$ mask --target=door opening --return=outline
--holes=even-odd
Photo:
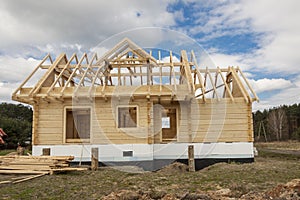
[[[176,108],[167,108],[162,110],[162,115],[161,120],[162,130],[161,135],[162,133],[162,142],[172,142],[177,141],[177,121],[176,112]]]

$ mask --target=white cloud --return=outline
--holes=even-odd
[[[164,57],[161,59],[163,63],[166,62],[164,63],[169,63],[170,61],[170,56],[165,56],[167,57]],[[180,61],[176,56],[172,56],[172,62],[180,62]]]
[[[231,55],[219,53],[212,53],[205,57],[201,60],[200,65],[202,66],[209,67],[209,68],[217,66],[221,68],[226,68],[230,66],[234,66],[236,67],[238,66],[242,68],[242,70],[248,70],[250,67],[247,63],[243,61],[243,55]],[[213,66],[210,65],[214,64],[213,65]]]
[[[8,56],[0,56],[0,72],[1,70],[0,77],[0,102],[6,102],[4,101],[10,102],[11,100],[11,95],[17,88],[27,77],[34,69],[38,64],[40,61],[33,58],[24,59],[24,58],[19,57],[15,58]]]
[[[60,44],[64,43],[69,44],[78,44],[85,48],[89,49],[91,45],[95,45],[110,36],[125,30],[140,27],[151,27],[155,26],[162,27],[168,27],[175,24],[174,16],[167,11],[168,1],[165,0],[160,2],[154,1],[148,1],[142,2],[137,0],[131,1],[116,1],[118,0],[102,1],[90,0],[82,2],[69,0],[63,1],[48,1],[44,2],[34,1],[24,1],[18,2],[7,0],[2,0],[0,4],[0,48],[7,52],[17,50],[22,50],[22,46],[30,45],[34,46],[38,45],[43,46],[47,49],[47,44]],[[142,35],[145,37],[152,37],[152,35]],[[53,49],[48,45],[50,51]]]
[[[291,105],[300,102],[300,96],[299,92],[300,88],[298,87],[293,87],[291,88],[287,88],[263,100],[258,103],[254,103],[253,108],[254,112],[255,110],[259,110],[268,109],[273,107],[277,107],[280,105]]]
[[[199,18],[198,25],[189,26],[191,35],[202,33],[206,35],[198,41],[205,42],[213,38],[217,38],[223,36],[231,36],[245,34],[245,33],[254,35],[254,42],[258,42],[258,49],[252,51],[241,55],[244,64],[270,72],[297,73],[300,58],[298,55],[298,51],[300,44],[300,28],[299,24],[300,14],[298,10],[300,6],[300,1],[296,0],[291,0],[276,2],[276,3],[272,0],[255,0],[251,1],[245,0],[240,1],[229,1],[213,5],[213,9],[208,12],[206,18]],[[236,61],[236,59],[232,55],[228,55],[229,58],[225,58],[225,54],[223,59]],[[202,1],[197,4],[201,5]]]
[[[14,58],[10,56],[0,56],[0,72],[1,70],[0,77],[0,82],[4,82],[13,83],[23,81],[33,70],[38,64],[40,61],[33,58],[23,59],[25,58],[20,57]]]
[[[19,85],[21,83],[2,83],[2,87],[0,83],[0,103],[5,102],[11,102],[12,100],[11,101],[11,96],[14,91]]]
[[[264,79],[254,80],[253,79],[249,80],[249,81],[252,86],[256,92],[256,93],[260,93],[268,91],[276,90],[280,90],[295,86],[294,85],[291,81],[280,78],[278,79],[272,79],[262,78]]]

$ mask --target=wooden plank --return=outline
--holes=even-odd
[[[41,171],[47,171],[51,169],[49,166],[45,166],[29,165],[10,165],[6,166],[2,165],[0,166],[0,170],[22,170],[27,169],[25,170]]]
[[[41,171],[25,170],[0,170],[0,174],[42,174],[47,173],[49,172]]]
[[[3,184],[13,183],[11,182],[13,181],[0,181],[0,185]]]
[[[25,159],[34,159],[41,160],[45,159],[56,160],[73,160],[74,158],[74,156],[23,156],[11,155],[7,155],[5,156],[0,156],[0,160],[2,158],[10,158]]]
[[[15,181],[13,181],[14,184],[26,181],[36,178],[49,174],[48,172],[46,173],[44,173],[32,176],[22,179]]]
[[[88,168],[84,168],[82,167],[78,168],[74,167],[67,167],[63,168],[51,169],[52,172],[57,172],[72,171],[84,171],[88,170]]]

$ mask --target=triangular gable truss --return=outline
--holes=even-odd
[[[85,52],[79,59],[75,53],[68,59],[66,54],[62,54],[53,61],[50,55],[46,56],[30,75],[13,94],[13,99],[23,102],[30,103],[36,102],[39,98],[49,102],[53,99],[62,101],[66,98],[88,97],[91,99],[94,97],[109,97],[115,95],[137,95],[149,97],[154,96],[168,96],[174,99],[201,98],[206,102],[206,98],[230,98],[233,102],[235,97],[243,97],[247,103],[259,99],[240,69],[240,68],[229,67],[226,69],[215,68],[217,69],[200,69],[193,51],[189,54],[192,59],[188,60],[188,56],[185,50],[180,51],[180,61],[174,62],[174,57],[171,50],[169,54],[169,62],[162,62],[160,53],[158,50],[158,60],[137,45],[127,38],[125,38],[109,51],[99,58],[95,52],[90,59]],[[37,72],[43,70],[43,75],[32,88],[25,85]],[[133,94],[129,93],[133,90],[137,90]]]

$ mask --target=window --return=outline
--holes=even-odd
[[[91,113],[89,108],[71,108],[66,110],[66,136],[67,142],[72,142],[89,140],[90,138],[90,124],[91,120],[90,113]]]
[[[132,128],[137,127],[137,108],[136,106],[134,107],[118,107],[118,128]]]

